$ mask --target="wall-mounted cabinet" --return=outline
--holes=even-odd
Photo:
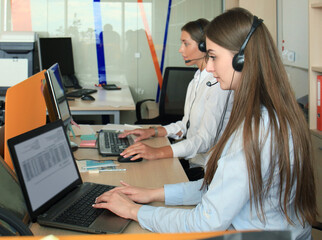
[[[321,30],[322,22],[322,1],[310,0],[309,3],[309,70],[308,68],[309,74],[309,127],[315,135],[322,136],[322,132],[317,129],[317,76],[322,74],[322,47],[321,43],[322,35],[322,28]]]
[[[235,7],[240,7],[244,8],[248,10],[253,14],[264,20],[265,24],[269,30],[275,42],[277,42],[277,35],[276,8],[277,8],[276,1],[262,1],[254,0],[225,0],[224,2],[225,10]]]
[[[311,131],[313,145],[315,158],[315,164],[314,168],[316,177],[316,184],[318,190],[322,183],[322,131],[317,130],[317,76],[322,74],[322,47],[321,43],[322,35],[322,0],[309,0],[309,69],[308,67],[309,75],[309,127]],[[322,196],[321,191],[317,190],[317,200],[318,210],[319,216],[317,220],[321,223],[322,221]],[[312,233],[313,237],[317,239],[321,237],[321,232],[313,229]]]

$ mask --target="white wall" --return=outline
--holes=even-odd
[[[282,57],[289,79],[294,91],[296,99],[308,94],[308,18],[308,2],[301,0],[277,0],[278,14],[278,20],[277,24],[278,30],[278,47]],[[288,57],[294,53],[295,57],[294,59]]]
[[[308,94],[308,70],[291,66],[285,66],[285,68],[289,78],[289,80],[293,89],[295,97],[298,98],[299,98]]]
[[[298,98],[308,94],[308,73],[307,69],[308,63],[308,2],[304,0],[269,0],[271,1],[263,0],[225,0],[225,7],[228,8],[240,6],[246,8],[256,15],[263,19],[271,33],[273,38],[276,42],[289,77],[290,82],[293,88],[296,98]],[[289,61],[286,54],[290,52],[295,52],[295,61]],[[282,40],[284,40],[284,54],[284,58],[282,55]]]

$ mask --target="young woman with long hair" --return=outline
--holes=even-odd
[[[130,134],[137,135],[136,143],[124,150],[121,154],[124,157],[132,156],[132,160],[143,158],[151,160],[174,157],[179,157],[189,180],[196,180],[202,178],[204,174],[204,166],[206,161],[209,157],[208,152],[214,144],[219,123],[226,104],[226,99],[229,91],[222,90],[213,75],[205,70],[206,64],[205,59],[206,55],[205,36],[205,30],[210,21],[202,18],[187,23],[181,28],[180,45],[179,52],[182,56],[186,66],[197,66],[198,68],[193,78],[189,84],[186,95],[184,110],[184,115],[182,120],[160,127],[147,129],[137,129],[120,134],[120,137],[125,137]],[[157,135],[158,136],[166,136],[176,140],[182,140],[167,146],[159,147],[151,147],[140,141]],[[231,109],[232,109],[232,97],[231,97],[221,129],[222,131],[228,122]]]
[[[308,126],[293,94],[275,44],[264,23],[245,9],[234,8],[215,18],[209,25],[206,31],[206,41],[208,58],[207,69],[219,81],[221,88],[234,91],[234,102],[231,116],[223,134],[212,150],[212,155],[208,162],[204,179],[192,182],[168,185],[158,189],[146,189],[134,187],[122,182],[123,186],[99,196],[94,207],[109,209],[119,215],[139,222],[142,227],[157,232],[177,232],[210,231],[229,229],[244,230],[260,229],[265,230],[291,230],[293,239],[311,239],[311,226],[315,221],[317,213],[313,167],[313,157]],[[138,204],[161,200],[170,205],[197,205],[192,209],[185,209],[154,207]]]

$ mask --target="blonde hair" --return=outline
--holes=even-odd
[[[266,26],[262,22],[251,37],[245,49],[245,59],[240,82],[234,94],[234,102],[229,121],[223,134],[214,148],[212,156],[208,162],[203,185],[205,187],[210,184],[216,171],[217,165],[227,141],[238,129],[242,126],[243,145],[248,171],[251,207],[254,203],[258,218],[265,223],[265,215],[263,207],[263,202],[273,183],[273,176],[275,168],[279,170],[279,200],[280,208],[289,223],[292,224],[288,211],[288,204],[291,198],[292,185],[296,185],[294,204],[296,215],[303,225],[306,221],[313,225],[317,215],[315,191],[315,184],[313,174],[313,155],[309,130],[303,114],[297,103],[288,80],[287,75],[274,42]],[[206,35],[209,40],[235,53],[238,52],[252,25],[253,15],[245,9],[235,7],[212,20],[206,30]],[[261,170],[261,155],[260,136],[261,106],[265,106],[268,111],[272,143],[270,158],[270,166],[268,182],[264,187]],[[291,166],[289,138],[290,131],[292,136],[293,143],[294,165]]]

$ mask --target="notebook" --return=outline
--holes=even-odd
[[[83,184],[80,174],[69,145],[67,136],[64,130],[62,121],[58,120],[15,137],[8,140],[8,146],[19,181],[30,217],[33,222],[37,222],[41,225],[91,233],[121,233],[131,221],[120,217],[107,210],[99,209],[95,209],[90,206],[94,203],[96,197],[109,189],[113,188],[113,186],[84,182]],[[91,197],[85,204],[90,208],[88,212],[79,207],[75,207],[74,203],[83,199],[83,196]],[[69,219],[70,213],[66,213],[66,210],[72,208],[77,215],[75,219]],[[95,193],[93,189],[98,187],[101,192]],[[76,224],[79,219],[82,222]],[[94,216],[89,217],[93,212]],[[92,224],[89,220],[93,220]]]

